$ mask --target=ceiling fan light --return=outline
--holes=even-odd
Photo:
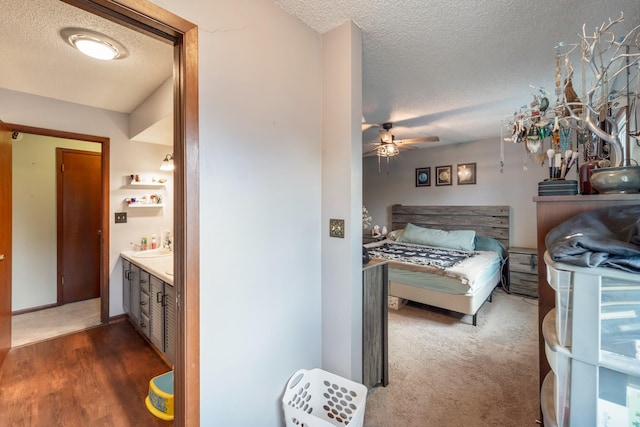
[[[399,148],[394,144],[381,144],[377,151],[378,156],[383,157],[392,157],[399,154]]]

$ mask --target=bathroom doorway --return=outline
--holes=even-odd
[[[61,305],[100,297],[100,273],[102,237],[102,228],[101,219],[103,215],[102,202],[102,190],[101,153],[62,148],[57,147],[56,154],[57,189],[56,193],[57,207],[57,304]]]

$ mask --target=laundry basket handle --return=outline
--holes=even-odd
[[[300,369],[294,373],[290,378],[287,384],[287,390],[289,390],[295,387],[301,382],[304,377],[305,373],[309,372],[308,371],[304,369]]]

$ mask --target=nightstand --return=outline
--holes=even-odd
[[[509,253],[509,271],[510,293],[519,294],[537,298],[538,296],[538,256],[536,248],[511,247],[508,251]]]
[[[385,237],[381,236],[382,237],[374,237],[370,235],[364,235],[363,238],[363,244],[366,244],[376,242],[383,240],[384,240]]]

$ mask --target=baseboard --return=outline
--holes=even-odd
[[[49,304],[41,306],[33,307],[25,309],[13,311],[11,316],[29,313],[42,310],[58,307],[58,305],[54,303],[55,304]]]
[[[112,316],[109,319],[109,324],[111,324],[121,322],[127,320],[128,317],[126,313],[123,313],[123,314]]]

